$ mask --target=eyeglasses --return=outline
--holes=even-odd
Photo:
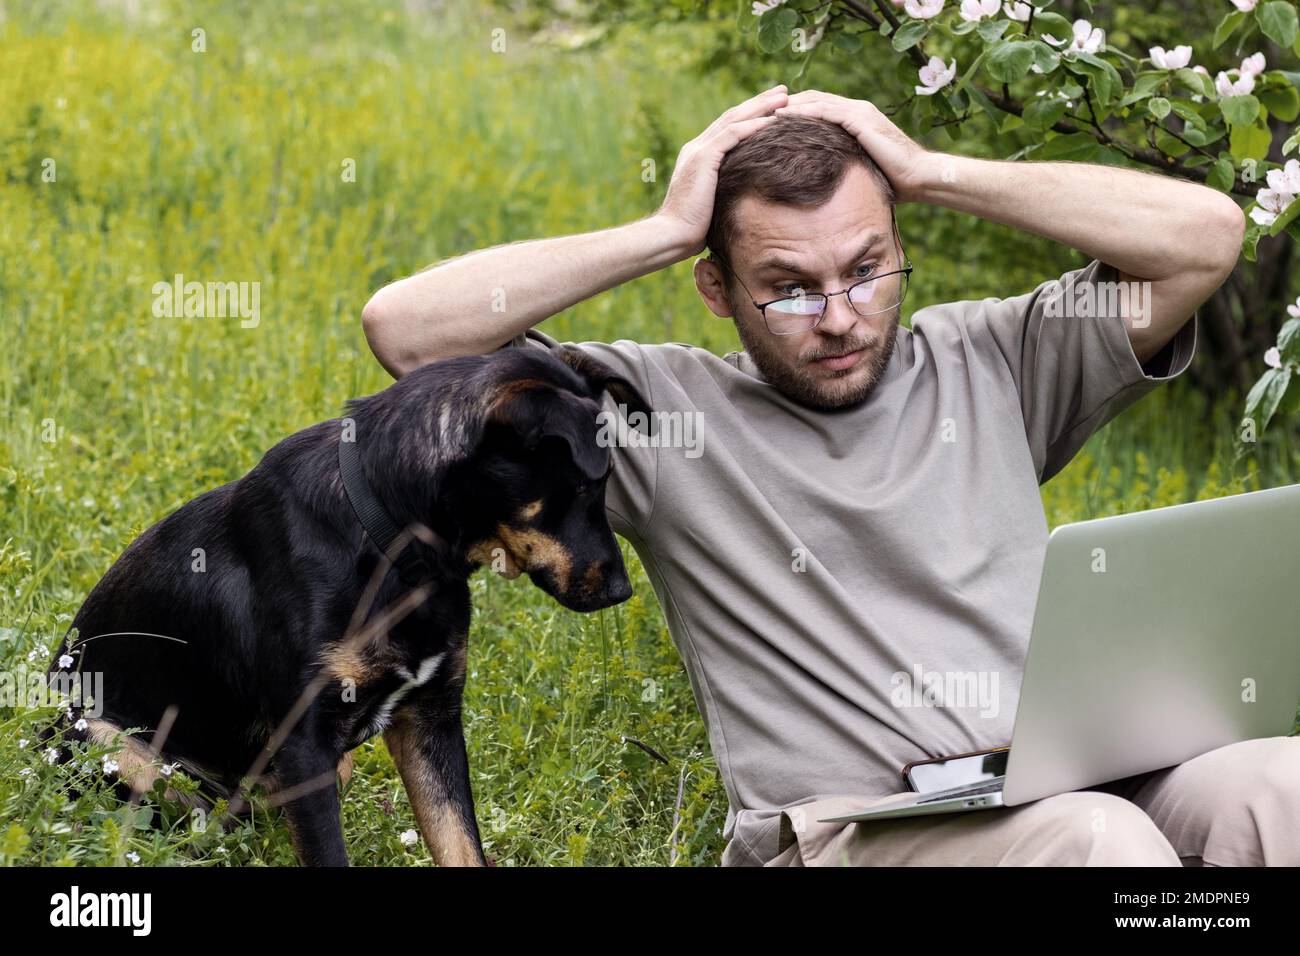
[[[809,331],[818,326],[824,318],[830,298],[844,294],[855,313],[864,317],[888,312],[898,307],[904,300],[913,268],[896,242],[896,248],[906,265],[902,268],[878,275],[871,276],[843,290],[833,293],[815,293],[803,292],[762,303],[758,303],[733,268],[718,255],[712,258],[734,275],[749,296],[751,303],[761,312],[769,332],[778,335],[786,335]]]

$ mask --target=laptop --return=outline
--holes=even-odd
[[[1300,683],[1300,484],[1060,526],[1049,537],[1009,752],[988,755],[960,786],[890,798],[851,814],[827,818],[825,822],[862,821],[1013,806],[1167,767],[1239,740],[1291,734],[1296,722]]]

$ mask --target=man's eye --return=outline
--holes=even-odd
[[[803,296],[808,294],[806,288],[796,282],[783,285],[777,286],[775,290],[778,295],[793,297]]]
[[[865,264],[859,266],[855,271],[855,275],[860,278],[866,278],[877,269],[875,264]]]

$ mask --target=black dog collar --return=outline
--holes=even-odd
[[[362,527],[380,551],[387,555],[400,532],[364,476],[359,449],[355,441],[344,441],[340,435],[338,446],[339,470],[346,496]],[[412,542],[408,542],[394,561],[403,582],[410,586],[429,579],[431,570],[428,563],[415,553]],[[435,546],[440,543],[435,534]]]

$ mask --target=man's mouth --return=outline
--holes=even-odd
[[[846,370],[854,366],[865,354],[867,348],[863,347],[852,351],[832,356],[826,356],[812,360],[810,364],[827,371],[837,372]]]

